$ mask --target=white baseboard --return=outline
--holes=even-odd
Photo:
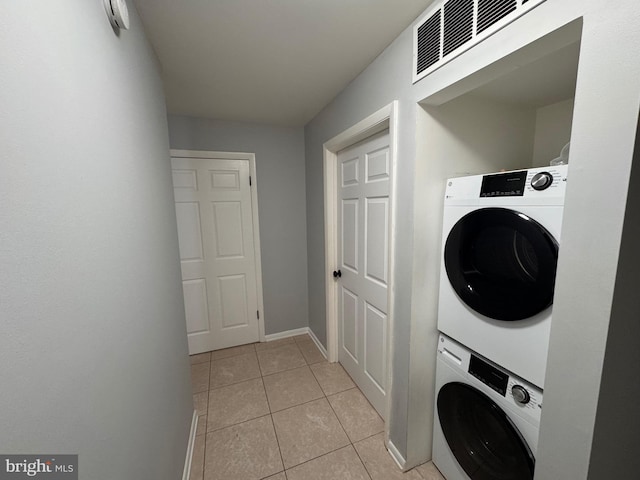
[[[295,329],[277,333],[273,334],[265,335],[265,341],[268,342],[300,335],[308,334],[325,358],[327,358],[327,352],[325,347],[321,343],[311,329],[307,327],[302,327],[304,328]]]
[[[189,480],[191,470],[191,466],[193,455],[196,435],[197,433],[198,416],[196,410],[194,410],[192,418],[192,422],[191,427],[187,449],[185,462],[182,480]]]
[[[327,351],[325,347],[320,342],[317,337],[311,329],[308,329],[308,333],[311,338],[314,342],[317,347],[326,359],[328,358]]]
[[[309,330],[308,327],[302,327],[304,328],[295,329],[277,333],[273,334],[265,335],[265,341],[268,342],[300,335],[307,334]]]
[[[390,439],[387,443],[387,449],[390,455],[401,470],[404,472],[406,467],[406,461],[397,448]]]

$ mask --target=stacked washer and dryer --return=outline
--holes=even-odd
[[[567,165],[552,167],[448,179],[444,202],[442,260],[439,305],[438,328],[441,333],[438,344],[436,378],[436,405],[434,423],[433,461],[448,480],[533,480],[543,393],[558,253],[567,175]]]

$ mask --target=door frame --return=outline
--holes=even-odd
[[[263,295],[263,288],[261,260],[259,221],[257,190],[257,182],[255,153],[190,150],[170,149],[170,157],[189,158],[195,159],[248,160],[250,173],[251,183],[250,194],[251,192],[252,216],[254,239],[254,255],[256,278],[257,299],[259,314],[258,322],[259,328],[259,338],[260,342],[265,342],[265,317]]]
[[[326,331],[327,339],[327,357],[329,362],[338,362],[338,285],[330,274],[335,268],[338,262],[337,220],[338,216],[337,153],[342,150],[384,130],[389,130],[390,171],[389,198],[390,204],[388,269],[389,273],[387,319],[387,376],[386,419],[390,419],[390,398],[392,386],[392,374],[390,366],[392,359],[392,343],[390,334],[393,330],[394,282],[396,183],[398,102],[396,100],[380,109],[323,144],[324,209],[325,251]]]

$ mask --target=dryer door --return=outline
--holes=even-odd
[[[457,461],[471,480],[533,480],[535,460],[532,453],[519,431],[502,409],[483,393],[467,384],[452,382],[443,386],[438,393],[437,404],[438,416],[445,439]]]
[[[553,300],[558,250],[558,244],[551,234],[540,224],[525,214],[505,208],[482,208],[465,215],[452,228],[445,243],[444,258],[446,272],[454,291],[469,307],[483,315],[497,320],[512,321],[530,318],[550,306]]]

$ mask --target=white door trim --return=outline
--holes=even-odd
[[[258,322],[259,326],[260,341],[265,342],[265,330],[262,274],[261,265],[261,256],[258,207],[256,166],[255,159],[255,154],[251,153],[237,152],[229,152],[186,150],[170,149],[170,157],[213,159],[249,160],[250,173],[252,188],[250,189],[253,215],[252,216],[254,236],[255,263],[256,277],[257,299],[259,314]]]
[[[398,102],[394,101],[323,144],[325,255],[326,326],[328,362],[338,362],[338,287],[331,274],[338,264],[337,223],[338,214],[337,189],[337,152],[383,130],[389,129],[389,139],[391,179],[389,197],[391,204],[389,230],[389,270],[387,342],[387,371],[386,418],[389,419],[390,394],[393,385],[390,364],[393,357],[391,349],[391,334],[393,330],[394,290],[395,227],[396,189],[397,133],[397,116]]]

